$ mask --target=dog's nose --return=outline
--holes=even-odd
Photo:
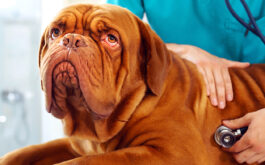
[[[77,48],[86,46],[85,42],[82,36],[78,34],[66,34],[62,39],[61,44],[66,47],[69,48]]]

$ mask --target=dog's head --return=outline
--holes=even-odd
[[[141,84],[146,84],[147,89],[154,95],[159,95],[166,75],[168,61],[167,52],[165,46],[156,34],[146,25],[134,15],[127,10],[120,7],[109,5],[96,6],[90,5],[75,5],[63,9],[54,20],[46,29],[42,37],[39,53],[39,63],[41,74],[42,88],[45,93],[46,99],[46,109],[58,118],[63,118],[68,114],[74,118],[76,112],[84,111],[89,114],[92,120],[99,120],[108,118],[113,112],[123,98],[124,99]]]

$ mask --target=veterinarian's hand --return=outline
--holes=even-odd
[[[251,164],[255,162],[260,163],[265,161],[265,112],[265,108],[262,109],[255,112],[249,113],[242,117],[234,120],[227,121],[223,121],[223,124],[228,127],[232,129],[235,129],[243,127],[248,126],[248,130],[247,131],[238,142],[235,143],[231,148],[227,149],[228,152],[232,152],[234,157],[235,158],[237,162],[241,163],[245,162],[249,164]]]
[[[190,61],[194,63],[202,74],[204,78],[206,85],[207,91],[207,95],[210,96],[211,101],[212,105],[217,106],[221,109],[225,108],[226,104],[226,101],[233,101],[233,92],[232,85],[229,73],[227,68],[234,67],[243,68],[249,66],[249,63],[244,63],[232,61],[217,57],[197,47],[189,45],[166,44],[168,49],[173,51],[180,55],[181,57]]]

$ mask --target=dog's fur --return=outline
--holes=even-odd
[[[62,119],[65,134],[69,137],[42,144],[31,146],[11,152],[0,159],[0,165],[38,164],[83,165],[160,165],[164,164],[171,165],[175,164],[182,165],[225,165],[236,164],[231,155],[221,150],[215,143],[213,139],[213,134],[223,119],[231,119],[240,117],[249,112],[257,110],[265,107],[265,64],[252,65],[245,69],[229,69],[233,84],[234,100],[228,103],[224,110],[219,110],[211,104],[207,96],[204,81],[194,64],[182,59],[177,55],[167,50],[161,39],[145,24],[129,11],[120,7],[109,5],[96,6],[90,5],[76,5],[64,9],[47,28],[41,40],[39,59],[42,83],[42,88],[45,93],[47,110],[56,117]],[[119,43],[117,48],[109,48],[101,38],[104,34],[115,34]],[[61,31],[58,35],[53,32],[56,28]]]

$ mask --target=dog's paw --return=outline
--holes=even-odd
[[[7,154],[2,157],[0,157],[0,165],[26,165],[29,164],[25,162],[23,158],[18,155],[14,153],[10,153],[8,154]]]
[[[4,158],[2,157],[0,157],[0,165],[6,165],[5,161],[4,163]]]

